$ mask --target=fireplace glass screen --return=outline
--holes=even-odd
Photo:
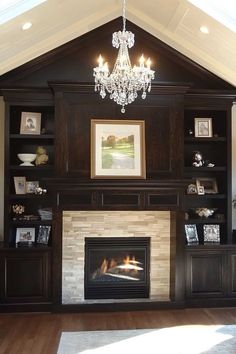
[[[149,296],[149,288],[150,238],[121,237],[107,238],[85,238],[85,299],[126,298],[137,298]]]

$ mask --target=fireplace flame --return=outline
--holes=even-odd
[[[94,273],[92,274],[92,278],[93,280],[98,279],[104,276],[106,277],[107,276],[119,278],[128,280],[132,280],[136,281],[140,280],[139,275],[139,273],[143,271],[142,263],[136,260],[134,255],[130,256],[131,255],[126,255],[124,259],[120,262],[116,260],[113,258],[109,259],[105,258],[103,259],[100,267],[96,269]]]
[[[108,266],[108,261],[105,259],[104,259],[101,266],[101,272],[102,274],[107,272]]]

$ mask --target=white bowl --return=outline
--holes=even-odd
[[[23,163],[20,164],[20,166],[35,166],[31,163],[36,159],[36,154],[28,153],[20,153],[16,155],[18,156],[18,157]]]

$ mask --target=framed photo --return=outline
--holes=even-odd
[[[217,183],[215,178],[211,178],[204,177],[196,179],[197,190],[198,189],[203,186],[204,188],[204,193],[207,194],[217,194],[218,192],[218,188]]]
[[[197,188],[195,184],[189,184],[187,188],[187,194],[197,194]]]
[[[37,187],[38,189],[39,185],[39,181],[26,181],[26,193],[30,193],[34,194],[36,190]]]
[[[204,195],[205,194],[205,190],[204,186],[200,185],[197,187],[197,191],[198,195]]]
[[[26,177],[22,176],[20,176],[18,177],[14,176],[14,180],[15,192],[17,194],[26,194]]]
[[[212,118],[194,118],[195,136],[196,137],[211,137],[213,136],[212,125]]]
[[[186,239],[188,244],[199,244],[198,234],[197,231],[196,224],[187,224],[185,225],[185,229]]]
[[[41,128],[41,113],[31,112],[22,112],[21,115],[21,121],[20,130],[20,134],[40,134]]]
[[[203,225],[204,240],[204,244],[207,243],[220,243],[220,225],[216,224],[210,225],[211,224],[207,224]]]
[[[48,244],[49,236],[50,236],[51,226],[45,225],[40,225],[39,228],[37,240],[37,243],[46,244]]]
[[[139,178],[144,179],[146,178],[145,155],[145,125],[144,121],[138,120],[105,120],[91,119],[91,178]]]
[[[35,228],[17,228],[16,231],[16,244],[20,242],[21,243],[26,243],[30,244],[34,242],[35,242]]]

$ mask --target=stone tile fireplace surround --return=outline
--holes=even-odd
[[[126,299],[92,300],[86,300],[84,297],[84,253],[85,237],[151,237],[150,262],[150,294],[149,299],[143,299],[143,301],[170,301],[170,295],[171,244],[170,219],[170,211],[63,211],[62,256],[62,304],[77,304],[127,301]],[[128,301],[135,301],[135,299],[129,299]]]

